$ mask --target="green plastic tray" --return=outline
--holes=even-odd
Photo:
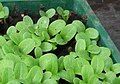
[[[63,7],[63,8],[71,10],[77,13],[78,14],[82,15],[86,15],[88,18],[87,24],[89,27],[93,27],[97,29],[99,31],[100,35],[100,41],[99,41],[101,45],[105,46],[111,49],[112,53],[112,58],[114,61],[115,62],[119,62],[120,64],[120,53],[116,47],[113,42],[110,38],[108,34],[104,28],[101,24],[99,20],[92,10],[90,6],[89,5],[86,0],[0,0],[0,3],[1,1],[4,5],[9,7],[11,11],[15,9],[16,9],[22,13],[23,12],[27,10],[28,12],[29,10],[31,14],[35,14],[38,13],[39,10],[44,7],[47,9],[50,8],[55,8],[59,6]]]

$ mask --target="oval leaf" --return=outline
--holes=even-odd
[[[65,41],[67,42],[71,40],[74,36],[76,34],[77,30],[75,26],[71,24],[69,24],[63,28],[60,34]],[[70,32],[65,32],[68,31]]]
[[[43,72],[41,68],[37,66],[35,66],[31,68],[26,78],[27,82],[26,80],[27,84],[29,81],[29,84],[40,84],[43,77]]]
[[[77,29],[78,34],[80,32],[84,32],[85,30],[85,26],[82,22],[78,20],[74,20],[72,23]]]
[[[43,42],[43,44],[42,42],[40,48],[41,48],[43,52],[47,52],[51,50],[52,50],[52,46],[51,43],[47,42]]]
[[[48,30],[50,35],[54,36],[55,35],[58,33],[65,27],[66,23],[64,20],[59,19],[54,21],[50,24],[50,25]]]
[[[41,28],[48,28],[49,24],[49,18],[45,16],[43,16],[38,20],[37,25]]]
[[[15,66],[14,70],[15,74],[15,78],[18,79],[20,79],[20,81],[23,81],[26,77],[28,73],[28,69],[25,63],[21,62],[18,62]]]
[[[47,17],[52,18],[55,14],[56,13],[55,9],[52,8],[46,11]]]
[[[20,49],[24,54],[28,54],[29,53],[34,49],[35,45],[35,43],[33,39],[28,38],[24,40],[18,45]]]
[[[93,28],[87,28],[85,31],[86,35],[90,38],[93,39],[97,39],[99,36],[99,34],[97,30]]]
[[[88,82],[89,78],[93,75],[94,75],[94,71],[91,65],[84,65],[82,68],[81,72],[83,80],[87,82]]]
[[[86,48],[86,43],[84,39],[80,39],[78,40],[77,41],[77,42],[75,46],[75,51],[78,52],[82,50],[85,50]]]
[[[95,56],[94,56],[91,62],[91,66],[93,67],[95,73],[98,74],[99,74],[103,71],[104,67],[104,61],[101,57]]]
[[[51,53],[47,53],[49,54],[46,54],[40,57],[39,60],[39,64],[42,69],[42,70],[46,70],[52,72],[52,74],[57,74],[58,70],[58,67],[57,56]]]

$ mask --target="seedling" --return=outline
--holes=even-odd
[[[111,54],[112,54],[110,49],[102,46],[99,46],[97,43],[99,39],[99,32],[94,28],[86,28],[86,27],[82,22],[78,20],[74,20],[71,24],[67,24],[66,21],[68,20],[70,11],[66,10],[63,10],[60,6],[59,8],[58,6],[57,11],[62,18],[51,22],[51,18],[53,17],[55,13],[55,9],[49,9],[48,11],[44,12],[45,11],[40,11],[41,16],[37,23],[33,23],[33,20],[28,16],[24,16],[22,21],[18,22],[15,26],[10,26],[4,36],[0,36],[0,83],[3,84],[48,84],[59,84],[61,79],[62,80],[66,81],[72,84],[117,84],[120,80],[120,78],[116,76],[116,75],[120,74],[120,63],[113,63],[112,59],[110,58]],[[62,53],[63,52],[59,51],[59,46],[65,46],[68,45],[68,48],[72,46],[74,46],[71,51],[67,51],[69,54],[57,56],[55,53],[59,54],[58,53],[58,52]],[[70,43],[73,39],[74,44],[70,44]],[[3,7],[1,4],[0,6]],[[57,50],[57,52],[54,51]]]
[[[67,21],[68,20],[70,15],[70,11],[69,10],[65,10],[61,7],[57,7],[57,9],[56,9],[58,14],[63,18],[63,20]]]
[[[52,8],[50,9],[45,12],[41,10],[40,9],[39,13],[41,16],[45,16],[49,18],[52,18],[55,14],[56,13],[55,9]]]
[[[0,3],[0,19],[3,19],[6,24],[6,18],[8,18],[9,14],[9,8],[5,6],[2,5],[2,3]]]

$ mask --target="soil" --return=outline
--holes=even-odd
[[[96,0],[88,0],[89,3],[96,14],[100,20],[102,24],[105,28],[111,38],[117,47],[118,47],[118,48],[120,52],[120,0],[103,0],[103,3],[97,3],[93,2]]]

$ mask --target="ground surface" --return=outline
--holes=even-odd
[[[106,30],[109,34],[111,38],[114,42],[117,47],[118,47],[118,48],[120,52],[120,0],[104,0],[104,2],[102,3],[96,3],[91,0],[88,0],[88,1],[91,5],[92,8],[96,14],[99,18],[101,22],[105,28]]]

